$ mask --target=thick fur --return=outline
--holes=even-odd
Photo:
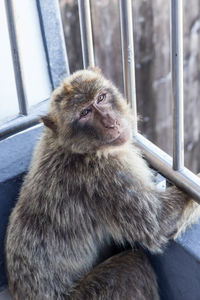
[[[9,286],[15,300],[76,299],[120,299],[155,300],[159,299],[154,273],[146,257],[139,251],[128,251],[106,260],[108,256],[108,249],[112,247],[113,243],[123,245],[128,242],[133,248],[136,242],[153,252],[160,252],[162,248],[177,229],[177,223],[187,202],[186,195],[174,187],[168,189],[164,192],[158,192],[154,186],[151,172],[139,151],[132,142],[131,138],[124,144],[120,146],[101,145],[96,133],[93,133],[91,128],[79,128],[75,117],[78,111],[102,88],[108,89],[113,109],[122,118],[126,118],[132,127],[132,115],[131,110],[117,89],[99,73],[91,70],[77,72],[67,79],[53,94],[51,104],[48,115],[43,118],[43,123],[47,126],[37,147],[30,168],[23,185],[18,202],[11,215],[7,234],[6,249]]]
[[[126,251],[112,257],[96,267],[96,268],[77,284],[71,294],[70,298],[74,300],[91,299],[112,299],[119,300],[123,299],[136,300],[144,300],[148,299],[159,300],[156,278],[152,268],[144,253],[138,251]],[[119,286],[120,288],[120,294],[119,291]]]
[[[183,212],[177,224],[177,230],[173,238],[176,239],[182,235],[186,230],[187,229],[198,222],[200,218],[200,206],[198,203],[191,199],[187,204],[185,207]]]

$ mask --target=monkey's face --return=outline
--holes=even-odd
[[[98,72],[86,70],[84,71],[78,71],[64,81],[61,87],[57,89],[53,95],[53,99],[49,115],[54,115],[53,122],[55,126],[47,126],[55,129],[59,141],[69,147],[75,152],[81,153],[95,151],[103,147],[111,145],[114,146],[118,146],[127,142],[131,137],[131,113],[126,101],[114,86]]]

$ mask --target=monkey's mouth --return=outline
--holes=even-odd
[[[118,146],[123,144],[127,142],[130,138],[131,137],[131,133],[129,128],[125,128],[122,130],[120,130],[119,134],[118,134],[116,138],[116,136],[107,141],[107,144],[114,145]]]

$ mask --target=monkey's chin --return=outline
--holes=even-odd
[[[113,146],[120,146],[124,144],[129,140],[130,140],[131,136],[131,132],[129,128],[128,130],[127,128],[123,130],[118,137],[111,141],[109,144]]]

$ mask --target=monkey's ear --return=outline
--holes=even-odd
[[[102,73],[101,69],[97,66],[89,66],[87,69],[97,73],[99,74],[103,74]]]
[[[40,118],[42,122],[43,122],[45,126],[49,128],[54,132],[58,131],[57,130],[57,126],[55,121],[53,117],[49,114],[45,115],[40,117]]]

